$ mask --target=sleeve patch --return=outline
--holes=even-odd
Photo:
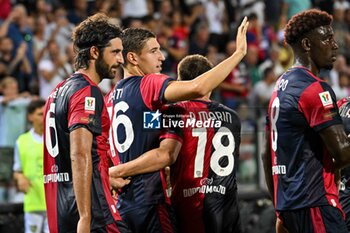
[[[86,113],[93,114],[95,113],[95,98],[93,97],[85,97],[85,102],[84,109]]]
[[[326,109],[333,108],[333,102],[330,94],[329,91],[324,91],[326,92],[319,93],[319,96],[321,100],[322,104],[325,110]]]

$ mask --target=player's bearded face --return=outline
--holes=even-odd
[[[119,65],[114,64],[111,66],[108,65],[103,58],[103,53],[100,53],[98,59],[96,60],[95,67],[97,73],[101,78],[102,79],[113,79],[115,76],[115,72],[114,74],[113,70],[116,69]]]

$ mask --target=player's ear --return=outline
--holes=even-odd
[[[138,61],[137,63],[137,56],[136,54],[132,52],[128,52],[126,56],[128,61],[129,62],[134,65],[137,65]]]
[[[90,46],[90,56],[93,60],[94,58],[96,61],[99,55],[99,50],[96,46],[92,46],[91,48]]]
[[[309,38],[306,37],[301,40],[301,45],[304,51],[308,52],[310,51],[311,43]]]

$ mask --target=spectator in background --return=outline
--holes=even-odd
[[[8,75],[16,78],[17,82],[19,86],[19,92],[21,92],[29,90],[29,86],[30,76],[32,69],[29,61],[26,55],[28,50],[27,43],[22,42],[16,50],[14,48],[13,41],[8,37],[0,38],[0,62],[6,66],[6,71],[5,75]]]
[[[260,64],[258,68],[261,75],[263,75],[264,70],[269,67],[272,67],[274,72],[278,78],[284,71],[285,71],[279,59],[279,55],[280,49],[279,45],[276,44],[269,47],[268,58],[266,59]]]
[[[68,12],[67,17],[70,23],[74,24],[72,25],[76,25],[78,24],[88,17],[88,1],[84,0],[74,0],[73,3],[73,9],[70,9]]]
[[[197,31],[197,27],[198,29],[199,25],[206,21],[206,15],[204,6],[199,1],[195,1],[191,3],[193,4],[188,5],[184,4],[186,5],[184,15],[184,19],[185,25],[187,25],[190,29],[190,34],[191,38]]]
[[[48,41],[47,49],[48,57],[41,60],[38,65],[39,85],[40,90],[39,91],[41,98],[46,99],[57,84],[66,78],[70,76],[73,71],[72,66],[68,61],[66,55],[61,55],[57,42],[54,40]]]
[[[349,74],[346,72],[339,72],[339,81],[338,85],[332,85],[332,89],[333,89],[335,94],[337,98],[337,100],[339,100],[343,98],[348,97],[350,93],[350,85]]]
[[[159,21],[161,22],[168,21],[172,19],[172,14],[174,11],[172,4],[170,0],[163,0],[159,2],[159,11],[154,13],[154,17]]]
[[[201,22],[203,23],[198,24],[194,34],[189,43],[189,49],[188,54],[199,54],[204,56],[208,53],[209,41],[209,31],[208,26],[205,22]]]
[[[1,20],[5,20],[8,16],[10,14],[11,8],[11,1],[9,0],[0,0],[0,10],[1,8],[0,14],[0,18]]]
[[[340,8],[343,6],[335,3],[334,10],[332,26],[334,31],[335,37],[336,40],[339,46],[339,54],[340,54],[344,55],[347,61],[348,64],[350,60],[350,32],[348,26],[345,22],[345,12],[346,8]]]
[[[150,0],[121,0],[122,17],[123,19],[131,17],[140,19],[145,16],[150,14],[153,12],[153,8],[152,1]]]
[[[259,49],[257,46],[253,45],[249,45],[248,47],[247,54],[243,61],[246,64],[248,75],[251,81],[253,86],[259,81],[261,80],[261,75],[259,72],[258,66],[259,58]]]
[[[245,101],[248,95],[251,88],[251,83],[248,76],[247,71],[245,64],[242,61],[238,66],[233,69],[224,81],[220,85],[220,92],[222,103],[232,109],[237,110],[240,104]],[[230,56],[228,55],[233,53],[232,52],[236,50],[236,41],[230,41],[226,46],[226,56]]]
[[[165,58],[162,65],[162,72],[170,76],[175,76],[178,62],[185,56],[187,55],[188,48],[186,39],[180,37],[180,35],[176,34],[175,35],[174,24],[171,19],[161,23],[161,33],[157,38],[164,56]]]
[[[312,4],[310,0],[282,0],[281,16],[280,21],[283,25],[294,15],[300,12],[311,8]]]
[[[263,76],[262,80],[258,81],[255,85],[251,93],[252,103],[251,107],[252,106],[257,109],[256,110],[257,116],[258,118],[263,117],[265,117],[267,112],[266,112],[270,98],[274,89],[275,83],[277,78],[275,73],[272,67],[267,67],[263,72]]]
[[[25,132],[26,128],[26,108],[31,101],[30,94],[26,93],[19,94],[18,89],[18,84],[15,78],[8,76],[2,80],[0,84],[3,95],[0,99],[0,146],[15,147],[15,142],[19,135]]]
[[[31,71],[35,71],[35,64],[33,52],[33,34],[28,24],[27,15],[27,10],[23,5],[19,4],[14,6],[10,14],[5,21],[0,24],[0,38],[7,36],[12,39],[13,45],[14,53],[16,53],[17,49],[21,46],[22,42],[25,42],[27,48],[25,52],[26,57],[28,60],[31,67]],[[26,83],[30,83],[33,75],[29,75],[27,79]],[[19,82],[20,86],[20,90],[22,91],[22,84],[23,83]],[[29,85],[24,87],[27,91]]]
[[[45,33],[47,25],[47,20],[45,16],[41,15],[34,19],[34,24],[36,25],[34,30],[33,41],[33,51],[34,57],[36,64],[42,59],[45,54],[48,38],[47,39],[48,34]]]
[[[67,46],[71,41],[71,34],[74,28],[74,24],[70,23],[67,18],[67,13],[65,9],[66,8],[61,7],[54,9],[54,17],[52,22],[48,24],[46,28],[45,29],[45,33],[48,41],[54,39],[57,43],[60,49],[61,54],[64,54]]]
[[[217,48],[219,52],[223,52],[225,49],[225,45],[227,41],[228,25],[228,19],[227,14],[223,0],[208,0],[205,4],[205,12],[207,20],[209,27],[209,31],[210,35],[209,40],[209,44]]]
[[[14,163],[13,167],[14,173],[14,177],[16,184],[18,190],[24,193],[24,201],[23,203],[24,213],[25,233],[49,233],[46,212],[45,196],[44,191],[44,186],[42,181],[43,173],[43,109],[45,104],[44,100],[39,99],[31,102],[27,108],[27,113],[28,121],[31,123],[32,127],[29,131],[19,136],[16,142],[14,157]]]
[[[337,57],[336,62],[335,60],[333,68],[329,71],[329,73],[330,85],[335,86],[339,86],[339,75],[341,72],[350,73],[350,69],[347,64],[346,58],[342,54],[338,54]]]

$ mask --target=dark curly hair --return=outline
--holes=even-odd
[[[315,9],[310,9],[295,15],[290,19],[285,27],[285,42],[292,46],[299,42],[307,33],[318,27],[323,26],[331,25],[332,20],[332,16],[326,12]]]
[[[123,40],[123,54],[125,62],[128,62],[126,58],[127,53],[132,52],[137,53],[135,54],[140,54],[146,43],[150,38],[156,38],[155,34],[152,32],[146,29],[140,28],[128,28],[123,31],[122,42]]]
[[[183,81],[188,80],[192,80],[196,78],[198,76],[210,70],[213,66],[213,64],[205,57],[201,55],[197,54],[193,55],[191,55],[187,56],[180,61],[178,65],[178,71],[179,75],[178,79]]]
[[[110,40],[117,38],[121,38],[122,34],[122,30],[116,25],[110,22],[110,18],[102,13],[98,13],[86,19],[77,26],[73,32],[72,37],[74,48],[76,54],[75,65],[75,69],[77,70],[81,68],[88,68],[89,65],[90,53],[89,51],[92,46],[97,46],[102,53],[104,48],[110,45]]]

